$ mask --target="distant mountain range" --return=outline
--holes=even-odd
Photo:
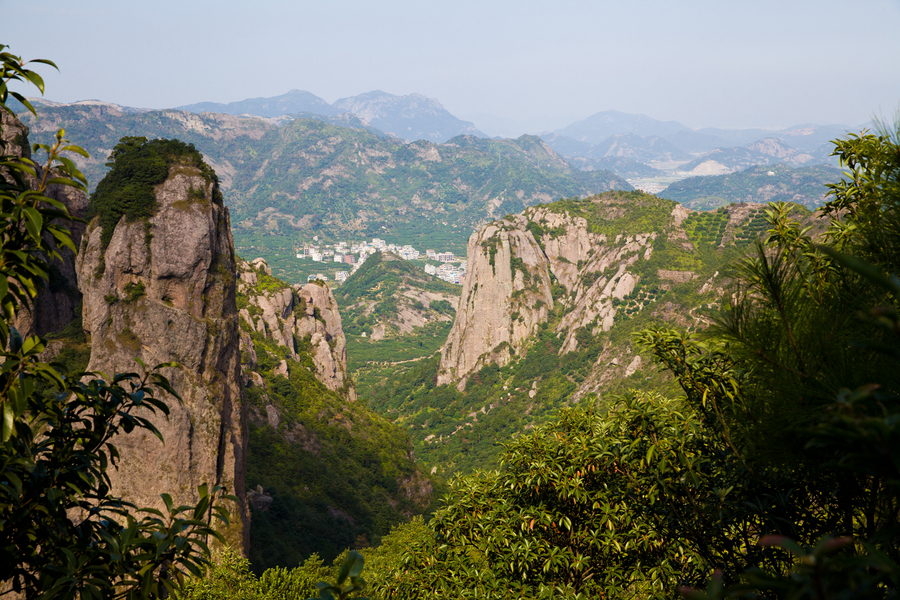
[[[553,150],[570,159],[589,159],[571,161],[574,167],[589,170],[606,168],[622,176],[631,176],[652,167],[649,163],[700,160],[684,170],[704,174],[717,174],[730,172],[756,164],[774,164],[765,152],[760,153],[753,150],[726,152],[727,149],[742,148],[766,139],[776,139],[788,148],[789,164],[827,163],[831,148],[829,141],[841,136],[850,128],[840,125],[802,124],[781,130],[704,128],[696,130],[676,121],[661,121],[645,115],[609,110],[596,113],[557,130],[539,134]],[[208,112],[276,118],[292,115],[308,118],[314,115],[333,116],[353,114],[370,127],[407,141],[422,140],[442,143],[457,135],[489,137],[470,122],[459,119],[447,111],[437,100],[418,94],[398,96],[378,90],[338,100],[332,104],[307,91],[293,90],[285,94],[270,98],[256,98],[225,104],[205,102],[175,108],[191,112]],[[597,161],[610,158],[620,159],[614,166]],[[724,166],[708,165],[696,172],[697,167],[711,160]],[[702,161],[698,154],[716,153]]]
[[[683,163],[677,169],[697,175],[717,175],[730,173],[757,165],[784,163],[794,166],[810,164],[838,164],[830,155],[832,148],[830,141],[858,129],[839,125],[822,125],[804,124],[780,130],[706,128],[695,130],[675,121],[660,121],[644,115],[636,115],[613,111],[603,111],[556,131],[540,135],[557,153],[567,157],[572,165],[582,169],[605,168],[623,177],[647,177],[635,163],[651,168],[654,163]],[[601,161],[613,157],[635,161],[610,165]]]
[[[781,130],[705,128],[694,130],[676,121],[661,121],[645,115],[610,110],[600,112],[551,132],[540,133],[540,137],[557,153],[566,158],[574,168],[582,170],[608,169],[623,177],[651,177],[656,163],[683,164],[679,169],[699,175],[729,173],[757,164],[770,165],[783,160],[789,164],[835,163],[829,157],[832,140],[859,129],[838,125],[803,124]],[[459,119],[444,108],[438,100],[419,94],[398,96],[378,90],[340,99],[331,104],[309,91],[292,90],[279,96],[252,98],[230,103],[201,102],[174,108],[186,112],[257,116],[279,125],[294,119],[315,119],[334,125],[366,130],[377,135],[392,136],[409,142],[421,140],[443,143],[458,135],[488,138],[472,122]],[[74,103],[78,106],[112,107],[124,113],[139,113],[147,110],[90,100]],[[62,106],[58,103],[37,99],[39,103],[49,106]],[[761,145],[775,148],[771,151],[761,151]]]
[[[680,170],[690,172],[697,175],[718,175],[738,171],[757,165],[771,165],[784,163],[795,167],[809,163],[819,163],[828,162],[826,156],[816,156],[798,151],[788,145],[780,139],[772,137],[768,137],[757,141],[745,147],[719,148],[713,150],[694,160],[680,166]]]
[[[329,116],[351,114],[363,120],[367,124],[393,136],[409,141],[425,140],[441,144],[458,135],[472,135],[484,138],[489,136],[477,130],[472,123],[457,118],[450,113],[435,99],[419,94],[397,96],[379,90],[337,100],[333,105],[308,91],[292,90],[285,94],[269,98],[254,98],[225,104],[209,102],[204,102],[178,107],[174,109],[198,113],[209,112],[236,115],[249,115],[269,118],[300,115],[307,117],[311,114]]]
[[[388,227],[387,222],[407,221],[407,227],[423,218],[451,228],[453,239],[462,235],[458,228],[496,217],[495,211],[511,212],[567,194],[595,193],[605,189],[629,187],[624,179],[632,180],[725,175],[760,166],[786,165],[793,168],[824,164],[837,165],[829,141],[844,135],[851,129],[838,125],[804,124],[780,130],[707,128],[695,130],[680,123],[615,111],[604,111],[540,136],[489,140],[473,123],[456,118],[434,99],[418,94],[398,96],[378,90],[329,102],[307,91],[294,90],[276,97],[248,99],[228,104],[203,102],[163,112],[89,100],[66,105],[42,99],[32,99],[53,114],[49,122],[65,123],[67,131],[87,134],[93,158],[82,166],[95,183],[103,175],[105,158],[121,135],[175,135],[198,146],[217,170],[229,195],[236,225],[252,228],[264,221],[268,229],[283,230],[299,226],[295,221],[276,218],[285,214],[328,215],[330,205],[343,206],[334,233],[349,227]],[[356,153],[335,149],[338,163],[317,164],[306,147],[293,166],[280,160],[297,150],[291,144],[326,143],[311,133],[326,131],[342,144],[360,144],[366,158],[359,164],[343,163]],[[299,135],[268,161],[259,162],[254,153],[282,144],[276,131]],[[333,176],[320,178],[324,185],[350,186],[318,189],[312,179],[293,181],[298,171],[315,180],[314,168],[335,169]],[[418,212],[432,200],[453,208],[446,214]],[[368,203],[374,199],[398,213],[377,218]],[[295,185],[297,190],[282,189],[292,208],[285,211],[273,190]],[[698,207],[713,195],[694,187]],[[313,127],[308,121],[317,121],[340,131]],[[367,154],[376,147],[388,160]],[[370,134],[357,140],[348,130]],[[253,150],[238,138],[252,138]],[[259,173],[247,171],[249,165],[258,163]],[[308,122],[297,128],[287,127],[294,121]],[[420,145],[429,143],[447,145],[441,148]],[[678,201],[687,202],[683,190]],[[258,212],[265,207],[274,214]]]
[[[400,242],[434,246],[440,236],[441,247],[462,247],[472,230],[480,223],[563,197],[586,196],[612,189],[632,189],[625,180],[603,170],[574,168],[537,136],[522,136],[515,140],[494,140],[459,134],[442,145],[422,140],[406,143],[369,126],[351,112],[312,118],[256,118],[218,113],[194,113],[176,110],[127,112],[112,104],[91,102],[41,107],[39,120],[23,115],[34,140],[48,144],[57,128],[64,127],[68,138],[88,151],[91,158],[77,157],[77,164],[94,186],[105,175],[107,158],[122,136],[177,138],[195,145],[218,174],[239,246],[269,244],[280,238],[288,245],[298,236],[366,237],[390,235]]]

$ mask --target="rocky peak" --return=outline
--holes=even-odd
[[[517,355],[527,353],[532,336],[558,305],[560,313],[553,326],[557,336],[563,340],[560,355],[579,349],[579,331],[585,329],[591,335],[610,330],[614,325],[619,303],[634,292],[653,254],[655,242],[660,235],[688,244],[682,251],[693,249],[681,226],[688,213],[679,205],[638,192],[609,193],[586,200],[572,200],[529,208],[521,214],[488,224],[470,238],[468,248],[469,266],[454,326],[442,352],[438,384],[456,382],[462,390],[468,376],[488,364],[506,365]]]
[[[348,375],[346,363],[346,341],[336,300],[328,286],[317,282],[291,286],[271,276],[271,270],[263,258],[257,258],[250,262],[240,261],[238,267],[239,278],[238,291],[246,300],[246,305],[239,311],[246,329],[263,335],[288,351],[291,359],[298,360],[298,342],[308,342],[316,377],[329,389],[344,394],[351,400],[356,400],[356,392]],[[245,354],[245,381],[258,383],[263,379],[254,369],[256,352],[250,332],[244,332],[241,337],[242,350]]]
[[[111,476],[114,492],[141,506],[160,506],[159,493],[170,492],[176,504],[196,502],[196,487],[203,483],[224,485],[240,498],[225,534],[229,545],[247,548],[249,521],[244,492],[247,446],[247,411],[241,386],[238,316],[235,300],[235,259],[228,210],[214,199],[215,182],[195,167],[172,165],[164,182],[155,187],[156,210],[154,216],[132,221],[123,216],[114,229],[108,247],[104,248],[98,218],[89,223],[77,261],[78,285],[83,295],[83,325],[92,342],[89,370],[110,373],[136,370],[135,357],[150,365],[176,360],[180,366],[163,370],[182,400],[169,399],[170,417],[153,419],[165,440],[164,444],[151,436],[122,436],[114,441],[121,455],[118,468]]]
[[[531,232],[523,227],[521,219],[510,222],[506,220],[489,224],[471,236],[468,242],[467,253],[469,263],[455,322],[442,352],[438,380],[439,385],[457,381],[462,385],[468,375],[489,363],[508,364],[513,356],[522,351],[526,340],[535,330],[537,324],[544,321],[553,305],[548,261]]]

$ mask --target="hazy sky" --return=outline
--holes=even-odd
[[[48,99],[66,102],[95,98],[130,106],[163,108],[203,101],[227,102],[305,89],[329,101],[377,89],[399,95],[417,92],[438,99],[452,113],[463,118],[485,114],[534,123],[535,128],[559,127],[597,112],[612,109],[680,122],[692,127],[784,127],[801,123],[857,125],[877,114],[892,117],[900,104],[900,0],[758,0],[751,2],[728,0],[511,1],[347,0],[172,1],[74,0],[0,0],[0,42],[22,57],[53,59],[61,69],[58,75],[45,68]]]

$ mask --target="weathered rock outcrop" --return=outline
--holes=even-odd
[[[151,435],[122,435],[114,440],[121,455],[118,469],[110,475],[114,492],[139,505],[161,507],[159,493],[171,493],[176,505],[195,502],[199,484],[223,484],[240,499],[225,533],[228,545],[247,548],[249,525],[244,483],[247,449],[247,410],[241,386],[239,324],[235,298],[235,257],[227,208],[213,200],[214,185],[196,167],[171,167],[168,178],[154,190],[159,210],[151,218],[135,222],[119,221],[107,248],[102,248],[101,229],[96,220],[89,225],[77,261],[79,287],[84,296],[83,322],[92,344],[89,370],[110,373],[136,370],[135,357],[151,366],[174,360],[182,366],[163,370],[182,400],[169,399],[170,417],[152,419],[164,437],[164,444]]]
[[[304,285],[296,284],[290,287],[271,277],[271,272],[264,259],[258,258],[250,262],[240,261],[238,291],[247,296],[247,306],[241,309],[240,314],[253,330],[266,336],[280,346],[287,348],[295,361],[298,357],[297,342],[308,341],[317,379],[330,389],[345,395],[350,400],[356,400],[356,391],[347,373],[346,341],[337,304],[331,291],[326,285],[315,282]],[[251,337],[245,333],[241,339],[245,358],[246,380],[250,383],[259,380],[259,374],[254,372],[256,352]]]
[[[75,317],[80,298],[76,282],[75,255],[67,248],[58,249],[61,257],[51,262],[49,280],[33,300],[31,307],[21,307],[12,323],[23,336],[42,335],[60,331]],[[0,153],[7,155],[31,157],[28,135],[29,129],[17,119],[5,112],[0,112]],[[84,218],[87,207],[87,198],[85,194],[71,187],[51,184],[45,192],[48,197],[62,202],[77,219]],[[70,230],[74,244],[79,246],[84,230],[84,224],[77,221],[69,221],[63,224]],[[48,242],[55,246],[49,235]]]
[[[546,318],[553,303],[547,260],[532,234],[524,228],[524,218],[520,216],[512,222],[506,220],[490,224],[470,237],[467,250],[469,264],[456,319],[442,353],[438,381],[439,385],[461,380],[487,363],[508,364],[514,354],[521,352],[527,339]]]
[[[528,208],[522,213],[487,225],[470,238],[468,248],[469,266],[455,323],[442,353],[438,384],[457,382],[461,390],[468,376],[488,364],[506,365],[518,354],[527,352],[531,336],[548,317],[554,306],[560,305],[560,315],[554,326],[556,335],[564,339],[559,354],[577,350],[579,330],[585,328],[593,335],[613,327],[620,302],[633,293],[641,278],[639,265],[650,260],[655,242],[661,234],[680,245],[684,241],[692,248],[681,226],[688,212],[679,205],[657,211],[664,218],[644,231],[632,231],[636,225],[624,225],[623,233],[609,234],[601,225],[606,222],[626,223],[634,200],[612,193],[581,201],[578,210],[562,210],[558,204]],[[648,196],[646,202],[655,205],[672,203]]]

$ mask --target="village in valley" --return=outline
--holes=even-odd
[[[422,253],[411,245],[400,246],[375,237],[369,242],[347,242],[339,241],[332,244],[316,244],[319,240],[317,235],[312,243],[296,249],[296,258],[309,260],[322,263],[338,263],[346,265],[350,270],[338,270],[334,275],[334,280],[338,283],[342,283],[365,262],[368,257],[377,252],[387,252],[409,261],[423,262],[425,272],[447,282],[460,285],[466,276],[467,261],[456,256],[451,251],[437,251],[433,249],[427,249]],[[327,281],[329,277],[323,273],[314,273],[307,276],[308,281],[320,280]]]

